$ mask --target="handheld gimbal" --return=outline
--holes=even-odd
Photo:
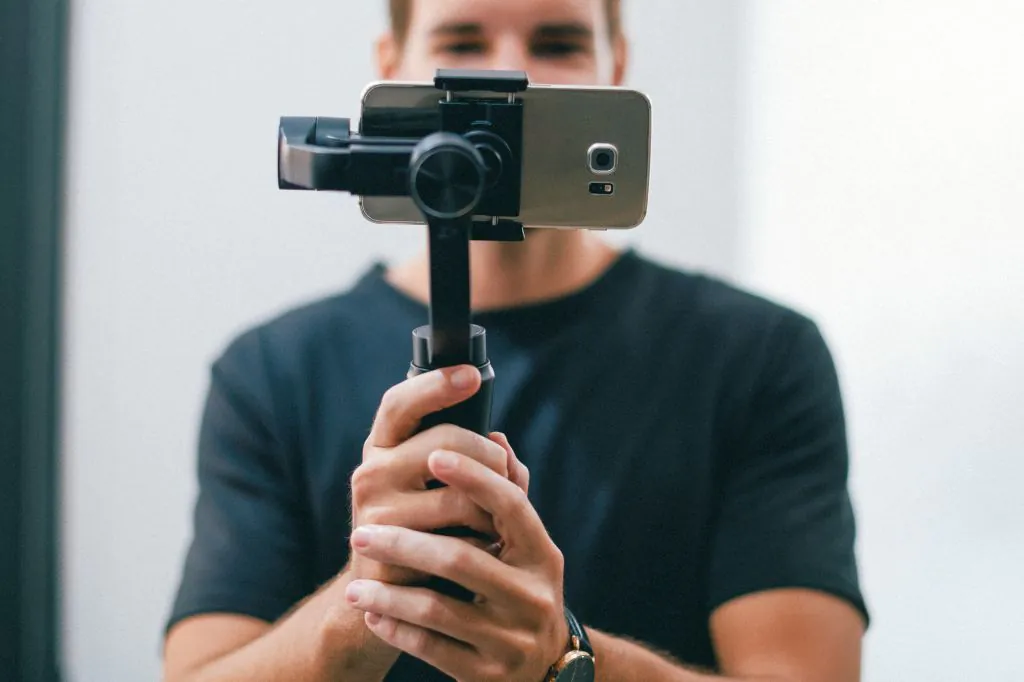
[[[282,117],[278,137],[278,180],[280,189],[341,191],[360,196],[409,196],[426,219],[429,235],[430,286],[429,324],[413,329],[413,351],[408,376],[455,365],[472,364],[480,370],[484,383],[471,399],[423,419],[420,431],[447,422],[486,436],[489,432],[494,374],[487,352],[485,329],[471,323],[470,292],[470,240],[524,241],[524,226],[514,218],[520,216],[524,104],[515,96],[529,86],[526,72],[437,70],[434,83],[439,92],[438,117],[427,117],[438,129],[423,135],[423,122],[415,116],[396,115],[384,134],[352,134],[349,119],[316,117]],[[468,601],[474,596],[459,586],[442,580],[432,580],[429,587]],[[471,529],[455,528],[438,531],[453,536],[478,536]]]

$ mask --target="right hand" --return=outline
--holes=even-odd
[[[364,445],[362,462],[351,478],[352,529],[367,524],[399,526],[414,530],[429,531],[462,526],[469,527],[485,536],[497,538],[492,518],[464,494],[449,487],[428,489],[427,484],[434,479],[427,464],[430,453],[439,450],[452,451],[471,457],[503,476],[509,477],[511,469],[522,467],[503,443],[508,443],[496,433],[487,438],[457,426],[444,423],[417,434],[421,420],[427,415],[465,401],[476,393],[481,385],[481,373],[473,366],[459,366],[432,371],[409,379],[389,389],[384,395],[371,431]],[[383,565],[352,552],[348,571],[353,579],[364,578],[399,585],[420,584],[430,577],[407,569]],[[483,548],[487,542],[467,537],[467,541]],[[521,476],[521,471],[513,470],[513,481]]]

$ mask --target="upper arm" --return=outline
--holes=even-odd
[[[860,681],[861,645],[864,629],[864,621],[860,613],[846,601],[821,592],[801,589],[781,589],[746,595],[724,604],[713,613],[711,620],[711,632],[722,674],[739,679],[769,679],[784,682],[856,682]]]
[[[746,415],[737,428],[719,490],[720,500],[713,534],[710,585],[713,639],[721,664],[733,674],[790,674],[785,680],[833,682],[858,679],[860,643],[868,615],[860,589],[855,549],[856,527],[848,486],[848,454],[844,415],[837,375],[828,349],[815,324],[797,314],[787,314],[768,343],[762,373],[754,387]]]
[[[165,658],[168,669],[189,669],[225,654],[256,637],[312,591],[310,529],[300,481],[280,427],[281,416],[274,408],[275,385],[267,373],[258,334],[250,332],[237,340],[214,365],[200,429],[197,466],[198,493],[193,516],[193,532],[167,626]]]

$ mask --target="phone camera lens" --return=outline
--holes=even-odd
[[[590,170],[594,173],[599,174],[607,174],[611,173],[615,170],[617,159],[617,151],[614,146],[607,144],[599,144],[591,147],[588,157]]]

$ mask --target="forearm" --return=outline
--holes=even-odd
[[[735,678],[726,678],[700,672],[672,659],[667,655],[660,655],[645,647],[630,640],[612,636],[589,627],[586,630],[595,654],[597,679],[603,682],[752,682]],[[788,682],[790,681],[771,678],[758,678],[757,682]]]
[[[350,578],[343,573],[283,618],[263,635],[242,647],[204,666],[185,678],[184,682],[267,682],[285,679],[295,682],[322,682],[340,680],[344,682],[380,682],[397,659],[398,652],[384,644],[365,628],[362,613],[349,608],[343,595]]]

